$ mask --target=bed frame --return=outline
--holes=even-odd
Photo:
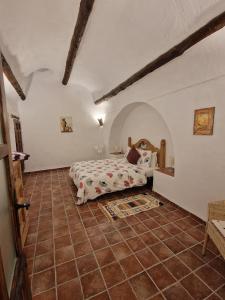
[[[162,139],[160,143],[160,148],[155,147],[154,145],[150,143],[147,139],[141,139],[137,142],[133,144],[132,145],[132,140],[130,136],[128,139],[128,145],[129,147],[133,147],[145,150],[148,150],[153,152],[157,152],[157,157],[158,165],[160,169],[165,168],[166,154],[166,143],[165,139]]]

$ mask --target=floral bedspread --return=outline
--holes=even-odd
[[[103,160],[96,160],[76,162],[71,166],[69,174],[73,180],[78,189],[77,195],[78,199],[77,204],[81,204],[86,202],[90,199],[94,199],[101,195],[115,191],[123,190],[135,186],[141,186],[146,184],[147,180],[146,172],[139,166],[130,164],[124,159],[105,159]]]

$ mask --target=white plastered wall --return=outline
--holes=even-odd
[[[94,105],[92,97],[88,90],[80,86],[69,85],[65,87],[57,80],[51,72],[38,72],[33,76],[33,80],[26,101],[18,103],[19,105],[23,134],[24,151],[30,155],[30,159],[26,162],[26,171],[32,171],[64,167],[70,166],[73,162],[81,160],[94,159],[99,157],[94,147],[103,143],[102,131],[97,122],[97,117],[102,115],[107,104],[100,108]],[[69,133],[60,133],[60,116],[71,116],[73,123],[73,132]]]

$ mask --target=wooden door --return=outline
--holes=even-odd
[[[15,137],[16,146],[16,150],[19,152],[23,152],[23,147],[22,136],[22,132],[21,125],[19,117],[18,117],[14,115],[12,115],[14,127]]]
[[[1,253],[0,270],[1,282],[0,286],[1,292],[0,290],[1,299],[5,299],[10,298],[10,300],[30,300],[32,299],[30,286],[26,268],[26,259],[23,253],[22,248],[17,205],[15,197],[15,188],[11,155],[11,150],[9,133],[8,118],[5,95],[1,59],[0,57],[0,186],[1,190],[0,213],[0,223],[1,221],[0,232],[1,237],[0,240]],[[11,283],[12,276],[13,278]]]
[[[12,115],[11,116],[13,119],[14,129],[15,137],[16,147],[16,151],[21,152],[23,152],[23,146],[22,135],[22,131],[20,119],[18,116]],[[23,173],[25,166],[24,161],[21,161],[21,169]]]
[[[18,160],[13,162],[14,181],[15,185],[15,192],[17,207],[21,209],[18,210],[19,223],[20,227],[20,231],[22,246],[23,247],[25,243],[28,231],[29,225],[29,217],[28,212],[29,204],[25,202],[24,189],[23,184],[22,171],[21,166],[21,162],[22,161]]]

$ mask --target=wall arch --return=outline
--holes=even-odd
[[[136,140],[140,138],[146,138],[150,140],[155,146],[159,146],[161,138],[165,138],[167,143],[167,149],[166,162],[167,166],[171,165],[174,155],[174,150],[172,137],[169,129],[165,121],[159,112],[152,106],[148,103],[144,102],[135,102],[129,104],[122,108],[118,114],[115,117],[112,122],[109,135],[109,141],[108,145],[109,151],[113,151],[116,148],[121,148],[122,150],[126,150],[127,144],[127,140],[128,136],[132,136],[133,139]]]

